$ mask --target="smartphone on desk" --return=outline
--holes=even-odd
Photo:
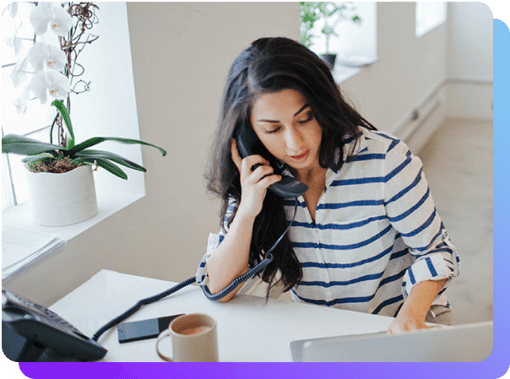
[[[132,322],[122,323],[117,326],[119,343],[124,343],[137,341],[154,338],[158,337],[159,334],[168,328],[172,320],[184,314],[175,315]]]

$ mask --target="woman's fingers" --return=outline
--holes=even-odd
[[[258,192],[261,191],[260,194],[265,194],[265,190],[271,185],[281,180],[281,175],[274,175],[274,169],[270,166],[269,162],[259,155],[255,154],[247,157],[243,159],[239,153],[235,139],[233,138],[231,148],[232,159],[240,173],[242,192],[246,194],[251,192],[250,187]]]
[[[254,171],[261,166],[265,167],[263,171],[264,175],[260,176],[259,175],[259,179],[264,176],[272,173],[273,169],[269,166],[269,162],[259,155],[254,154],[247,157],[243,159],[240,155],[238,151],[237,146],[235,139],[232,140],[231,149],[232,159],[242,176],[251,176],[252,172],[256,172]],[[270,168],[271,171],[268,172],[266,168]],[[260,173],[260,171],[257,172]]]
[[[262,177],[262,178],[258,183],[265,188],[267,188],[273,184],[274,184],[278,182],[282,179],[282,176],[277,174],[273,175],[272,173]]]

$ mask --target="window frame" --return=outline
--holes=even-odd
[[[446,22],[448,18],[448,2],[425,2],[415,2],[415,36],[419,38],[425,35]],[[442,13],[438,14],[434,14],[434,8],[439,9]],[[438,7],[440,4],[441,8]]]
[[[7,103],[12,97],[6,98],[5,94],[17,92],[11,81],[11,73],[19,59],[38,41],[38,36],[31,30],[29,34],[24,21],[17,23],[18,15],[25,20],[36,5],[36,2],[19,2],[16,16],[12,18],[7,8],[2,15],[2,25],[3,31],[2,50],[9,52],[2,55],[2,61],[10,51],[13,55],[9,59],[16,58],[2,63],[2,85],[3,89],[1,126],[2,136],[13,133],[37,139],[43,142],[50,142],[48,133],[51,127],[51,122],[57,112],[51,108],[50,102],[43,105],[37,104],[37,99],[33,96],[28,99],[27,112],[34,113],[29,115],[17,114],[12,103]],[[21,161],[24,157],[2,154],[2,180],[3,186],[2,211],[6,210],[28,200],[28,192],[26,183],[23,176],[18,174],[19,166],[23,165]],[[27,34],[18,38],[20,42],[25,45],[17,55],[14,50],[14,46],[7,45],[7,36],[17,37],[17,35],[7,35],[6,30],[9,26],[18,31],[23,28],[22,32]],[[18,133],[19,123],[23,125],[23,131]]]

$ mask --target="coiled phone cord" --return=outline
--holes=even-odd
[[[244,274],[235,279],[235,280],[224,289],[216,294],[211,294],[206,285],[201,286],[204,293],[207,298],[214,301],[221,299],[230,293],[242,283],[260,273],[273,261],[274,257],[271,253],[281,241],[292,225],[295,219],[299,199],[295,198],[294,214],[292,220],[289,224],[284,232],[268,251],[265,255],[264,259],[254,267]],[[132,315],[142,307],[162,299],[174,293],[187,286],[196,282],[196,275],[178,284],[171,288],[153,296],[138,301],[135,305],[119,316],[113,319],[98,330],[91,339],[97,342],[101,335],[111,328],[120,323]]]

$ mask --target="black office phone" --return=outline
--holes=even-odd
[[[55,313],[44,307],[23,298],[7,290],[2,289],[2,347],[5,355],[10,359],[17,362],[37,361],[48,350],[54,351],[52,356],[59,356],[73,358],[77,361],[95,361],[104,357],[107,352],[100,344],[86,336],[76,328]]]
[[[276,160],[268,151],[259,139],[251,126],[245,123],[242,123],[236,126],[235,137],[239,153],[242,158],[256,154],[260,155],[269,161],[276,174],[281,174],[281,171],[277,165]],[[308,186],[291,177],[286,175],[282,175],[282,179],[278,182],[270,186],[269,189],[281,197],[286,198],[294,198],[303,195],[308,190]],[[259,165],[255,165],[254,169]]]

